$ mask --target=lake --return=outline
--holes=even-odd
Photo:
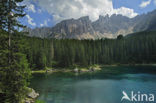
[[[30,86],[36,90],[40,95],[38,99],[43,101],[46,103],[134,103],[127,100],[120,101],[123,95],[122,92],[124,91],[130,96],[132,91],[137,94],[154,94],[156,97],[156,67],[154,66],[119,66],[117,67],[103,67],[103,70],[98,72],[90,73],[83,73],[79,74],[69,73],[64,73],[42,74],[34,74]],[[144,100],[146,99],[145,97]],[[138,102],[141,103],[143,102]]]

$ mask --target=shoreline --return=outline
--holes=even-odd
[[[77,67],[73,69],[69,69],[65,68],[62,69],[56,68],[45,70],[34,70],[33,69],[32,74],[39,73],[51,73],[62,72],[66,73],[64,72],[72,72],[79,73],[83,72],[81,73],[86,72],[94,72],[102,70],[103,67],[110,67],[125,66],[156,66],[156,64],[113,64],[111,65],[98,65],[94,66],[82,67]],[[92,68],[94,69],[89,69]]]

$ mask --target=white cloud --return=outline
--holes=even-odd
[[[118,9],[114,9],[114,12],[112,13],[117,14],[122,14],[123,16],[127,16],[131,18],[132,18],[138,15],[139,14],[135,13],[133,9],[125,8],[126,7],[122,7]]]
[[[106,14],[110,15],[115,14],[121,14],[123,15],[131,18],[137,15],[138,14],[134,12],[134,10],[129,8],[123,7],[116,9],[113,8],[112,0],[47,0],[46,2],[43,0],[38,0],[39,6],[44,9],[46,10],[53,16],[54,20],[56,23],[62,20],[67,19],[74,18],[76,19],[83,16],[89,16],[92,21],[94,21],[98,19],[99,15],[101,15],[105,16]]]
[[[45,23],[42,23],[41,22],[40,27],[47,26],[49,25],[47,23],[51,20],[49,19],[48,19],[43,22]]]
[[[40,27],[43,27],[44,25],[45,24],[40,24]]]
[[[143,1],[139,6],[142,8],[144,8],[148,6],[151,2],[151,0],[147,0],[149,1]]]
[[[28,15],[26,15],[27,19],[28,19],[28,23],[33,26],[36,26],[36,23],[33,22],[33,18],[32,18]]]
[[[30,12],[36,13],[35,6],[32,4],[28,4],[27,7],[28,11],[32,11]]]

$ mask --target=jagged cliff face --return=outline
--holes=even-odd
[[[74,19],[66,20],[61,22],[54,27],[52,29],[52,34],[51,32],[50,37],[55,38],[61,39],[62,38],[66,38],[83,39],[94,39],[108,37],[106,38],[111,38],[115,37],[120,34],[125,34],[132,33],[133,26],[130,19],[126,17],[119,15],[112,15],[111,17],[107,16],[106,17],[100,16],[99,15],[99,19],[97,21],[93,22],[90,21],[88,16],[84,17],[82,17],[76,20]]]
[[[99,19],[96,21],[92,23],[93,27],[95,31],[100,33],[103,34],[112,34],[112,37],[115,37],[120,34],[127,34],[132,33],[133,25],[134,27],[132,20],[127,17],[120,15],[112,15],[110,18],[108,15],[104,17],[103,16],[99,16]]]
[[[76,20],[74,19],[66,20],[59,23],[54,27],[52,29],[52,33],[51,31],[50,37],[55,38],[61,39],[62,38],[66,38],[83,39],[95,39],[107,37],[108,38],[113,38],[120,34],[127,34],[132,33],[133,26],[130,19],[124,16],[118,15],[112,15],[111,17],[107,16],[103,17],[104,16],[99,16],[99,19],[97,21],[93,22],[90,21],[88,16],[84,17],[82,17]]]
[[[51,30],[51,28],[47,27],[43,27],[41,28],[34,28],[36,29],[27,28],[23,31],[28,32],[29,32],[29,34],[25,34],[32,37],[36,37],[45,38],[50,34]]]
[[[74,19],[66,20],[59,23],[54,27],[52,29],[52,34],[51,32],[50,37],[57,38],[76,38],[74,39],[78,38],[81,39],[81,36],[84,34],[94,34],[94,30],[92,26],[92,22],[90,21],[88,16],[84,17],[83,17],[76,20]]]
[[[66,38],[73,39],[95,39],[107,37],[108,38],[114,38],[118,36],[120,34],[125,35],[136,32],[147,30],[156,30],[156,10],[146,14],[140,15],[132,19],[129,18],[121,15],[113,15],[109,17],[108,15],[104,17],[103,16],[99,16],[99,18],[97,21],[91,22],[91,21],[88,16],[82,17],[78,19],[73,19],[65,20],[55,25],[54,27],[50,28],[39,28],[31,30],[32,29],[26,30],[29,31],[31,37],[32,36],[44,37],[62,39]]]

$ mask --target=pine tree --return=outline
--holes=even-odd
[[[27,88],[26,90],[28,83],[27,81],[30,75],[30,70],[28,67],[28,63],[25,55],[23,52],[23,48],[25,45],[25,44],[22,38],[21,33],[18,32],[17,28],[21,27],[25,27],[19,23],[18,18],[24,16],[23,10],[25,6],[20,6],[18,3],[22,2],[24,0],[1,0],[0,3],[0,20],[1,18],[0,27],[1,29],[0,34],[0,38],[3,40],[0,42],[3,42],[0,47],[0,58],[1,56],[0,63],[0,76],[1,74],[0,84],[1,88],[2,86],[1,93],[3,96],[0,97],[2,101],[0,102],[11,103],[21,103],[26,94],[25,95]]]

